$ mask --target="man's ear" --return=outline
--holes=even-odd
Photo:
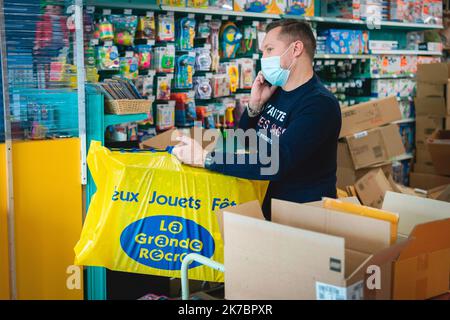
[[[301,56],[304,51],[304,45],[302,41],[296,41],[294,44],[294,58]]]

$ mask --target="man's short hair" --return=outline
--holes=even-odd
[[[267,25],[266,32],[281,26],[280,36],[286,38],[289,43],[299,40],[303,42],[305,50],[310,58],[313,60],[316,49],[316,40],[314,36],[313,32],[309,24],[305,22],[295,19],[282,19],[280,20],[276,20]]]

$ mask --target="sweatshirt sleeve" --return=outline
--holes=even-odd
[[[257,180],[265,180],[276,181],[287,175],[304,161],[310,160],[312,155],[320,148],[327,147],[326,143],[332,138],[338,139],[341,126],[341,118],[339,104],[333,97],[321,94],[311,99],[302,111],[296,114],[294,113],[284,133],[279,137],[278,142],[279,150],[278,157],[272,157],[269,163],[263,164],[258,160],[256,164],[250,164],[250,155],[245,154],[245,164],[237,164],[237,154],[233,154],[234,160],[233,164],[225,164],[226,155],[222,153],[215,153],[211,155],[215,159],[223,159],[220,164],[217,161],[207,165],[206,168],[213,171],[236,177]],[[270,150],[270,145],[263,139],[258,139],[258,153],[261,148],[261,144],[266,142],[266,150]],[[267,169],[274,174],[267,173]],[[262,171],[266,169],[266,174]]]
[[[256,127],[257,122],[259,118],[259,116],[251,117],[248,115],[248,111],[247,108],[246,108],[241,117],[239,121],[239,128],[243,130],[251,129],[255,129]]]

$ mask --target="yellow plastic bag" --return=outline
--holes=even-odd
[[[223,243],[215,211],[230,205],[235,205],[257,199],[262,203],[268,183],[264,181],[254,181],[225,176],[202,169],[182,165],[175,157],[166,152],[129,152],[111,151],[101,146],[99,142],[92,142],[88,156],[88,165],[98,189],[92,199],[79,241],[75,247],[75,265],[101,266],[114,270],[180,278],[181,261],[187,253],[197,253],[223,263]],[[223,273],[192,262],[189,271],[189,279],[223,282]]]

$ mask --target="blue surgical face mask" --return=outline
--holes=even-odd
[[[281,86],[281,87],[285,85],[288,79],[290,74],[290,70],[294,62],[292,62],[288,69],[283,69],[281,66],[281,58],[291,47],[292,43],[282,55],[265,58],[261,58],[261,68],[265,79],[270,83],[275,86]]]

